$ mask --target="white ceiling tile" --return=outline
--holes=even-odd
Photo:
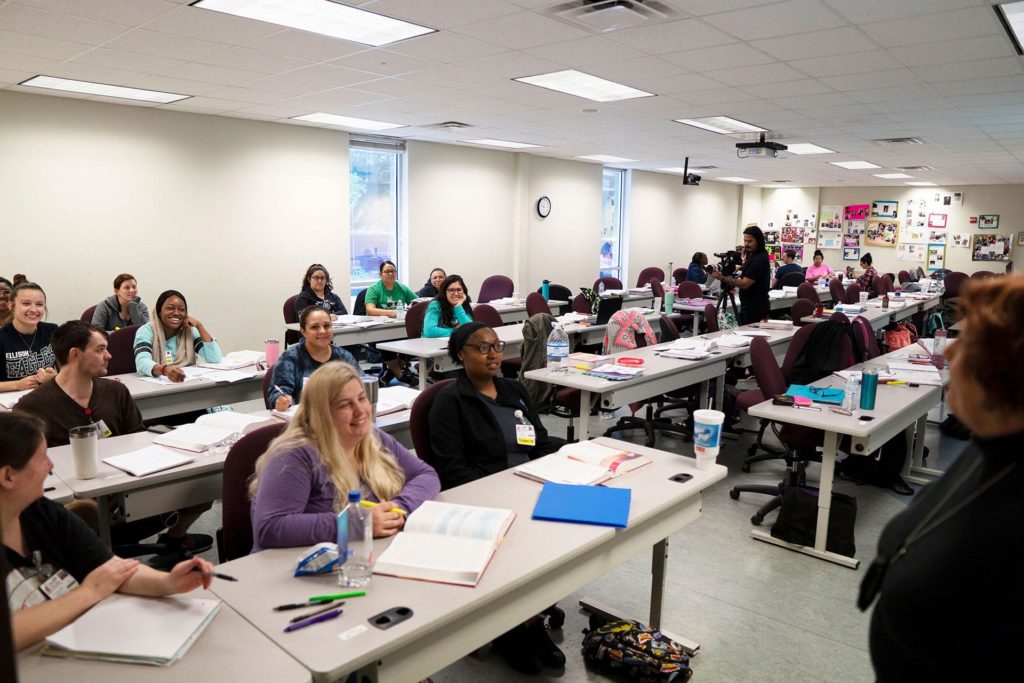
[[[497,81],[468,86],[464,89],[497,99],[509,99],[528,104],[539,109],[562,106],[570,106],[581,108],[594,103],[569,95],[510,80],[506,81]]]
[[[947,82],[932,83],[931,87],[942,96],[968,95],[984,95],[1004,93],[1016,93],[1020,96],[1024,97],[1021,93],[1024,92],[1024,75],[1015,75],[981,79]]]
[[[834,92],[833,88],[816,79],[802,79],[773,84],[769,89],[755,86],[744,87],[743,90],[752,96],[763,97],[774,100],[806,95],[811,95]]]
[[[753,40],[808,32],[823,29],[836,28],[847,23],[839,15],[816,0],[790,0],[786,2],[709,16],[704,20],[729,34],[745,40]]]
[[[977,6],[980,0],[823,0],[850,21],[860,24],[893,19],[903,19],[929,13],[939,12]]]
[[[229,87],[215,90],[208,93],[207,96],[217,99],[230,100],[253,104],[279,104],[291,98],[289,95],[267,91],[238,87]]]
[[[883,50],[878,49],[869,52],[857,53],[850,55],[840,55],[819,57],[812,59],[802,59],[788,62],[794,67],[812,76],[818,77],[833,76],[886,70],[899,68],[904,65]]]
[[[722,87],[722,82],[699,74],[682,73],[672,76],[635,80],[631,85],[640,89],[660,95],[666,95],[683,94],[703,90],[716,89]]]
[[[573,39],[587,37],[586,33],[569,25],[533,12],[520,12],[458,27],[452,32],[513,49],[523,49]]]
[[[246,43],[245,48],[316,62],[331,60],[366,50],[366,46],[351,42],[291,29],[289,29]],[[411,43],[416,41],[406,41]]]
[[[800,34],[798,38],[788,37],[774,38],[752,41],[751,45],[781,60],[794,60],[861,52],[878,49],[878,45],[858,28],[853,26],[844,27]]]
[[[525,49],[524,52],[536,57],[570,66],[585,66],[591,64],[640,57],[645,53],[625,45],[594,36]]]
[[[880,44],[886,47],[894,47],[988,35],[1001,34],[1003,30],[995,14],[988,5],[972,8],[932,14],[918,17],[910,21],[898,20],[885,21],[862,25],[863,30]]]
[[[994,59],[973,61],[956,64],[948,64],[914,68],[913,71],[923,80],[930,83],[939,83],[947,81],[975,79],[1002,76],[1018,75],[1024,73],[1020,57],[1005,57]]]
[[[236,45],[284,31],[281,26],[269,23],[253,20],[192,6],[181,6],[146,23],[146,29],[160,32]]]
[[[184,60],[202,60],[225,50],[225,44],[139,29],[134,29],[104,44],[104,47],[113,49]]]
[[[736,10],[777,2],[777,0],[662,0],[671,6],[692,15],[699,16]]]
[[[802,95],[789,97],[782,99],[774,100],[779,104],[788,109],[802,112],[809,116],[814,116],[806,112],[812,109],[823,107],[836,107],[853,105],[854,101],[844,94],[834,92],[811,95]]]
[[[125,27],[117,24],[86,19],[36,9],[16,4],[0,5],[0,26],[6,31],[21,33],[59,40],[92,45],[98,45],[117,36],[125,31]]]
[[[676,95],[677,98],[688,103],[700,105],[718,105],[741,101],[748,101],[752,99],[761,99],[735,88],[723,88],[721,89],[701,91],[690,93]],[[723,115],[728,115],[726,111],[722,111]]]
[[[842,92],[871,89],[884,87],[917,85],[921,84],[921,79],[915,73],[908,69],[894,69],[888,70],[837,76],[821,77],[821,82],[826,84],[838,91]]]
[[[1006,35],[987,36],[907,46],[890,47],[889,52],[905,64],[910,67],[944,64],[1011,56],[1017,57]]]
[[[706,72],[706,75],[724,84],[732,86],[747,86],[757,84],[772,84],[787,81],[792,81],[805,79],[805,74],[783,63],[773,63],[738,69],[729,69]]]
[[[5,86],[13,85],[21,82],[37,74],[33,72],[19,71],[8,69],[0,69],[0,85]],[[21,89],[23,92],[29,89]]]
[[[671,77],[687,70],[680,66],[653,56],[590,65],[582,70],[586,73],[620,83],[628,85],[634,80],[642,78],[649,79],[663,77]]]
[[[247,84],[253,89],[297,96],[302,96],[334,89],[330,85],[322,82],[304,81],[295,78],[289,74],[284,75],[260,77]]]
[[[361,6],[366,10],[436,29],[448,29],[466,24],[498,17],[519,11],[518,7],[502,0],[404,0],[378,0]]]
[[[443,65],[416,72],[412,78],[420,82],[451,88],[456,88],[488,82],[496,80],[495,76],[450,65]]]
[[[349,107],[382,101],[389,98],[381,94],[358,91],[351,89],[340,88],[307,96],[295,97],[282,102],[282,106],[304,106],[308,113],[318,111],[330,113],[344,114]],[[393,121],[397,123],[406,123],[403,121]]]
[[[360,83],[356,89],[367,92],[397,97],[420,94],[441,89],[437,85],[424,83],[416,80],[403,79],[396,77],[391,77]]]
[[[174,9],[176,5],[160,0],[15,0],[18,4],[31,6],[40,9],[87,19],[92,19],[127,26],[135,26]]]
[[[249,85],[254,81],[264,76],[258,72],[216,66],[194,62],[189,62],[171,71],[161,71],[160,74],[181,78],[225,85]]]
[[[370,72],[382,76],[394,76],[406,74],[437,66],[438,62],[411,56],[383,49],[375,48],[356,53],[328,61],[332,65]]]
[[[379,78],[377,74],[325,64],[315,64],[288,72],[288,75],[297,79],[305,81],[311,81],[339,87],[375,80]]]
[[[0,30],[0,47],[4,52],[42,57],[61,60],[72,58],[90,49],[90,47],[82,43],[69,42]]]
[[[87,64],[97,66],[122,69],[147,73],[161,73],[168,74],[188,63],[182,60],[110,49],[104,48],[95,48],[74,59],[73,63]]]
[[[566,65],[537,57],[522,51],[510,51],[463,61],[462,66],[477,71],[504,78],[514,78],[563,70]]]
[[[928,113],[934,111],[942,111],[945,118],[954,117],[955,113],[949,111],[951,107],[948,101],[934,93],[927,97],[915,96],[903,97],[897,94],[890,92],[888,97],[876,96],[869,98],[875,101],[865,103],[874,111],[881,113],[910,113],[915,117],[919,117],[922,113]],[[849,92],[853,100],[864,96],[868,91]]]
[[[193,97],[188,99],[160,106],[161,109],[165,109],[197,112],[202,113],[216,113],[228,111],[233,111],[245,107],[245,103],[239,101],[219,99],[204,97]]]
[[[6,68],[10,70],[31,72],[35,74],[47,74],[63,61],[50,58],[29,55],[0,52],[0,63]]]
[[[400,53],[446,63],[457,63],[466,60],[498,53],[505,52],[507,48],[497,44],[445,31],[424,35],[389,46],[389,50]]]
[[[640,28],[619,30],[608,34],[609,40],[629,46],[649,54],[676,53],[682,47],[699,48],[710,47],[734,42],[736,40],[698,19],[684,19]]]
[[[204,95],[220,87],[219,85],[132,71],[125,69],[98,66],[76,63],[64,63],[57,67],[48,75],[79,80],[144,89],[149,89],[188,95]]]
[[[772,57],[759,50],[742,43],[731,43],[729,44],[675,53],[663,54],[660,58],[683,67],[691,71],[700,72],[722,69],[754,66],[775,61]]]
[[[297,69],[312,64],[308,61],[242,47],[232,47],[200,60],[205,63],[224,67],[255,71],[263,74],[274,75]]]
[[[437,105],[446,105],[454,108],[464,105],[474,104],[490,100],[484,96],[470,91],[447,88],[441,88],[420,93],[419,97],[422,101]]]

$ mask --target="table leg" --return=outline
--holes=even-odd
[[[428,385],[428,379],[432,364],[431,359],[424,357],[419,357],[419,376],[418,387],[421,392],[426,389]]]
[[[97,507],[98,531],[101,540],[107,548],[111,548],[110,515],[110,497],[106,495],[97,496]]]
[[[693,315],[692,326],[692,333],[695,337],[699,335],[699,330],[700,316],[703,314],[695,311]]]
[[[580,406],[579,441],[584,441],[590,438],[589,429],[591,401],[591,392],[587,390],[581,390],[580,395]]]
[[[903,478],[909,482],[920,484],[930,484],[934,479],[915,475],[923,474],[932,477],[938,477],[945,473],[941,470],[924,467],[923,462],[924,441],[927,422],[927,412],[917,420],[911,458],[907,459],[903,472]]]
[[[715,402],[715,409],[724,412],[724,389],[726,377],[724,373],[716,379]]]

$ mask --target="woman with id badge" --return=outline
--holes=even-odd
[[[159,571],[138,562],[113,556],[96,535],[77,517],[58,504],[43,497],[43,483],[53,464],[47,456],[42,422],[36,418],[14,413],[0,413],[0,531],[9,572],[4,578],[10,607],[15,650],[24,649],[66,626],[94,605],[115,592],[146,596],[165,596],[210,586],[213,565],[199,557],[179,562],[168,572]]]

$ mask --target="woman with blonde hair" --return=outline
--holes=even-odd
[[[381,503],[371,509],[374,537],[392,536],[403,527],[406,515],[439,493],[440,484],[437,473],[389,435],[373,428],[371,407],[358,372],[348,363],[333,361],[323,365],[310,376],[295,415],[287,428],[258,460],[250,487],[253,502],[251,514],[254,540],[253,552],[268,548],[306,546],[336,539],[336,515],[346,504],[348,490],[362,490],[364,500]]]

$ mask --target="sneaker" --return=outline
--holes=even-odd
[[[407,369],[403,373],[399,379],[399,381],[412,387],[418,387],[419,383],[419,376],[415,373]]]
[[[388,369],[384,368],[381,372],[378,378],[378,381],[381,387],[387,387],[391,385],[391,380],[395,378],[394,374]]]
[[[210,549],[213,544],[213,538],[205,534],[195,534],[187,533],[181,537],[171,537],[166,534],[160,534],[157,539],[157,543],[165,545],[173,552],[178,552],[200,553]]]
[[[494,642],[494,647],[510,667],[519,672],[528,675],[535,675],[541,672],[544,664],[537,658],[536,648],[532,643],[527,631],[527,627],[521,624],[498,637]]]
[[[526,626],[528,645],[534,656],[545,666],[553,668],[561,668],[565,666],[566,658],[564,654],[556,644],[552,641],[547,627],[543,619],[538,619]]]

